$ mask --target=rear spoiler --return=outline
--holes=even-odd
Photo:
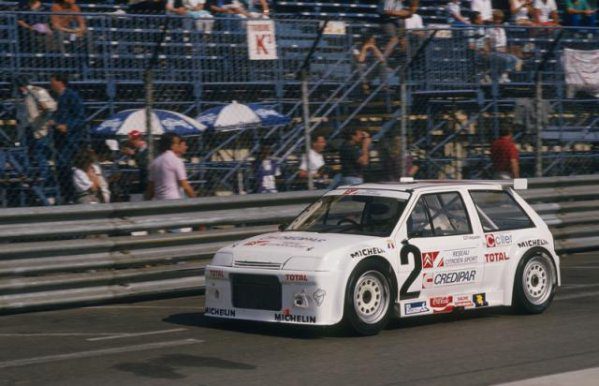
[[[525,178],[517,178],[512,180],[455,180],[455,182],[459,182],[477,184],[493,184],[500,185],[504,188],[512,188],[515,190],[528,190],[528,180]],[[417,182],[432,183],[439,183],[454,182],[454,180],[416,180],[412,177],[400,177],[400,183],[413,183]]]

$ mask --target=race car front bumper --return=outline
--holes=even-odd
[[[343,313],[343,286],[336,285],[335,275],[330,272],[305,272],[214,266],[207,266],[205,272],[206,279],[205,306],[205,316],[221,318],[309,325],[333,325],[341,320]]]

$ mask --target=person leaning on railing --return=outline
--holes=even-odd
[[[596,27],[596,10],[592,9],[588,4],[587,0],[566,0],[566,9],[570,19],[570,25],[578,27],[583,26],[592,27]]]
[[[52,46],[52,31],[48,23],[48,16],[40,13],[48,11],[47,7],[42,4],[40,0],[30,0],[20,4],[18,10],[26,13],[19,15],[18,25],[22,28],[28,31],[24,34],[19,34],[19,36],[23,38],[24,48],[29,52],[40,52]]]

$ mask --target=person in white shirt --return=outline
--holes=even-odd
[[[88,204],[109,203],[111,196],[109,186],[102,173],[101,166],[97,163],[94,150],[84,149],[75,158],[73,162],[73,184],[76,194],[76,202],[79,204]]]
[[[510,11],[512,15],[512,21],[518,25],[529,26],[536,24],[531,20],[530,16],[532,13],[532,8],[533,0],[510,0]]]
[[[535,22],[541,25],[548,26],[559,25],[559,18],[557,10],[557,6],[554,0],[535,0],[534,4],[535,18]]]
[[[18,140],[21,146],[27,146],[31,149],[31,154],[36,162],[39,170],[39,177],[48,182],[50,178],[50,169],[48,161],[50,150],[50,139],[48,135],[49,122],[53,113],[57,110],[57,102],[52,98],[47,90],[41,87],[31,85],[28,78],[23,75],[19,75],[15,80],[15,86],[17,87],[20,98],[20,102],[17,106],[17,119],[18,123],[17,130]]]
[[[187,144],[181,137],[174,133],[164,133],[160,139],[160,145],[161,154],[151,164],[149,170],[149,178],[146,195],[146,199],[163,200],[178,199],[183,198],[180,189],[190,198],[197,196],[188,181],[185,166],[183,161],[180,157],[187,151]]]
[[[325,162],[322,154],[327,144],[325,137],[320,134],[313,134],[311,138],[311,148],[308,154],[308,161],[305,153],[302,157],[302,160],[299,169],[299,177],[304,178],[308,178],[308,164],[309,166],[309,171],[313,178],[319,179],[327,177],[323,169]]]
[[[481,16],[484,23],[492,23],[492,4],[491,0],[472,0],[471,5],[471,11],[475,12],[479,12]]]
[[[446,7],[448,15],[448,23],[454,26],[463,26],[470,25],[469,20],[461,14],[460,0],[451,0]]]

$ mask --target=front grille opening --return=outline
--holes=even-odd
[[[242,274],[230,274],[232,286],[232,298],[233,306],[237,308],[277,311],[281,310],[282,306],[282,291],[281,284],[276,276],[264,275]]]

